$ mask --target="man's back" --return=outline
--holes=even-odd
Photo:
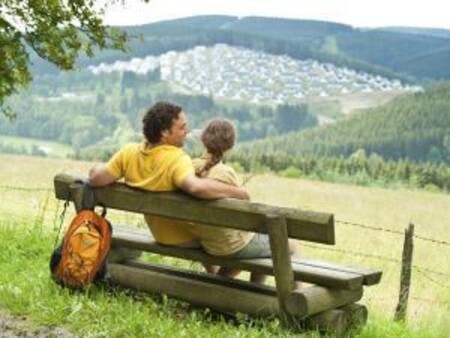
[[[190,157],[180,148],[170,145],[161,145],[154,147],[147,146],[146,143],[138,144],[127,144],[118,152],[113,156],[106,166],[109,172],[116,177],[123,177],[127,185],[138,188],[151,191],[175,191],[188,174],[192,173],[193,169]]]
[[[140,144],[128,144],[115,154],[107,164],[106,168],[110,174],[118,178],[124,178],[125,183],[130,186],[150,191],[173,191],[177,189],[188,175],[193,173],[193,167],[190,157],[180,148],[170,145],[159,145],[155,147],[150,147],[145,143]],[[162,244],[175,245],[191,241],[195,238],[189,231],[189,227],[181,222],[155,216],[145,215],[145,219],[149,226],[155,239]]]

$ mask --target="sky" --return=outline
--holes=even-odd
[[[108,9],[105,15],[105,23],[112,25],[135,25],[190,16],[212,14],[221,14],[237,16],[263,16],[302,19],[310,19],[330,21],[343,23],[358,27],[404,26],[438,28],[445,28],[450,29],[450,3],[445,0],[414,0],[410,1],[404,0],[349,0],[152,0],[147,4],[139,0],[125,0],[125,5],[116,5]]]

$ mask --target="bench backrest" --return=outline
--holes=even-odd
[[[286,220],[288,237],[297,239],[326,244],[335,244],[334,218],[333,214],[301,210],[292,208],[276,207],[263,204],[232,199],[225,199],[213,201],[200,200],[180,192],[150,192],[131,188],[122,183],[115,183],[109,186],[94,189],[96,203],[109,208],[145,214],[161,216],[214,226],[220,226],[255,232],[267,233],[266,220],[268,216],[281,216]],[[54,177],[55,192],[56,198],[63,200],[77,201],[81,193],[82,185],[75,182],[76,178],[66,174],[59,174]]]

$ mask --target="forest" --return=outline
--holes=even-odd
[[[253,142],[243,147],[241,151],[250,151],[254,154],[302,156],[306,154],[311,155],[336,157],[341,156],[347,157],[358,150],[363,148],[368,155],[375,154],[389,160],[407,160],[417,162],[450,163],[450,82],[446,82],[432,86],[423,92],[403,95],[385,105],[352,115],[346,119],[330,125],[301,132],[295,132],[269,139]]]
[[[158,101],[165,100],[179,104],[188,114],[192,129],[199,129],[212,117],[223,117],[233,120],[237,127],[241,141],[263,138],[317,126],[319,121],[306,104],[291,105],[285,104],[274,107],[254,104],[217,102],[210,96],[181,94],[173,91],[168,83],[160,81],[159,68],[142,76],[131,72],[94,75],[87,71],[57,76],[46,75],[38,77],[29,91],[11,99],[10,104],[18,114],[17,118],[10,122],[5,116],[0,116],[0,135],[10,135],[56,141],[71,145],[78,156],[83,157],[86,153],[100,153],[102,148],[108,150],[124,143],[141,139],[141,119],[146,109]],[[15,150],[3,144],[3,149],[9,152],[22,152],[19,148]]]

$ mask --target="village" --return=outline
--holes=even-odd
[[[95,74],[117,71],[130,71],[140,74],[144,74],[159,67],[161,71],[161,79],[175,84],[185,92],[208,95],[218,99],[243,100],[254,103],[261,103],[278,104],[299,102],[312,97],[326,97],[357,93],[366,93],[396,91],[421,91],[421,87],[403,84],[398,80],[391,80],[378,75],[373,75],[334,65],[329,63],[321,63],[315,60],[297,60],[284,55],[273,55],[248,49],[233,47],[223,44],[218,44],[212,47],[199,46],[184,52],[171,51],[158,57],[150,56],[143,58],[134,58],[129,61],[119,61],[109,64],[103,64],[88,67]]]

